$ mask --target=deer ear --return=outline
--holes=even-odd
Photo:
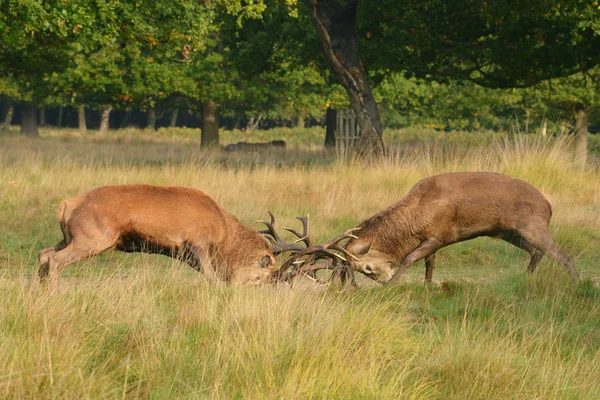
[[[259,266],[262,268],[266,268],[270,266],[271,264],[271,258],[269,255],[265,255],[259,262]]]
[[[358,242],[353,245],[349,248],[346,249],[351,253],[356,256],[363,256],[368,253],[370,249],[372,244],[371,242],[367,243],[362,243]]]

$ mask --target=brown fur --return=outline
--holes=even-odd
[[[70,264],[113,249],[125,252],[142,252],[166,255],[187,263],[194,268],[203,271],[211,278],[217,278],[240,283],[254,283],[266,281],[275,266],[275,259],[267,243],[255,232],[246,227],[216,204],[211,198],[197,189],[184,187],[133,184],[129,185],[103,186],[63,201],[59,207],[58,215],[64,239],[55,246],[41,250],[39,258],[39,275],[43,281],[49,274],[56,281],[61,270]]]
[[[360,258],[354,264],[354,268],[381,282],[394,281],[411,265],[421,259],[426,259],[426,281],[431,281],[436,250],[451,244],[481,236],[488,236],[500,238],[530,253],[532,258],[528,270],[533,273],[543,254],[555,259],[574,277],[578,276],[572,259],[560,251],[549,235],[548,228],[553,209],[543,194],[527,182],[499,174],[483,172],[466,172],[462,173],[448,173],[426,178],[417,183],[400,201],[360,224],[361,230],[356,233],[359,237],[348,242],[345,248]]]

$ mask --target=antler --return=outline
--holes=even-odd
[[[301,264],[318,260],[324,258],[329,258],[345,262],[349,259],[354,260],[358,260],[355,256],[344,248],[339,244],[342,240],[353,238],[358,238],[352,233],[362,229],[360,228],[353,228],[346,231],[342,234],[320,245],[316,245],[308,247],[297,253],[291,258],[296,259],[292,262],[295,264]],[[300,260],[300,258],[309,254],[312,257],[307,260]],[[345,257],[342,256],[336,252],[341,252]]]
[[[346,239],[357,238],[353,233],[361,228],[353,228],[334,238],[320,245],[315,245],[309,246],[302,250],[296,252],[291,258],[287,260],[277,272],[276,277],[286,281],[300,274],[315,272],[321,269],[333,269],[337,272],[340,268],[340,261],[345,269],[338,272],[342,275],[352,275],[351,269],[349,265],[349,260],[356,260],[357,258],[340,245],[340,242]],[[315,264],[318,260],[328,258],[332,261],[327,263]],[[287,271],[293,267],[295,269],[291,272]],[[305,260],[301,258],[308,256]]]
[[[272,250],[275,255],[288,251],[296,253],[303,250],[311,245],[312,243],[309,237],[309,224],[308,217],[296,217],[303,223],[303,234],[300,234],[296,231],[290,228],[283,228],[298,237],[298,240],[291,243],[288,243],[282,240],[274,228],[275,220],[274,214],[268,211],[271,220],[268,222],[264,220],[258,220],[257,222],[266,225],[267,229],[257,232],[263,235],[272,243]],[[298,243],[303,242],[307,246],[304,246]]]
[[[309,217],[295,217],[302,222],[303,230],[302,234],[291,228],[284,227],[283,229],[293,234],[298,239],[291,243],[283,241],[275,229],[275,218],[272,212],[268,211],[270,218],[270,222],[263,220],[256,221],[265,225],[267,229],[258,232],[263,235],[272,243],[272,250],[275,255],[290,251],[292,255],[274,275],[275,280],[289,281],[299,275],[307,275],[315,279],[317,270],[326,269],[333,269],[333,278],[339,277],[343,281],[350,277],[351,284],[355,285],[354,275],[349,261],[358,259],[343,247],[340,243],[346,239],[357,238],[353,233],[361,228],[349,229],[340,235],[322,244],[314,245],[309,234],[310,226]],[[329,261],[317,264],[321,259],[329,259]],[[299,243],[303,242],[304,246]]]
[[[295,217],[299,220],[300,220],[303,226],[303,233],[302,235],[293,229],[284,227],[283,229],[290,232],[299,238],[298,240],[293,243],[297,243],[301,241],[305,243],[307,247],[311,247],[313,245],[311,240],[309,236],[309,227],[310,229],[309,221],[309,217],[307,216],[305,217]]]

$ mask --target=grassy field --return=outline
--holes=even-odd
[[[232,154],[200,152],[197,138],[183,130],[151,132],[127,131],[81,137],[74,131],[42,130],[42,138],[29,140],[14,134],[0,136],[0,398],[305,398],[398,399],[599,399],[600,393],[600,165],[593,149],[589,168],[582,172],[572,165],[567,139],[497,135],[391,132],[390,154],[380,163],[347,162],[316,147],[323,135],[317,130],[260,132],[260,140],[287,139],[288,150],[265,153]],[[555,199],[551,233],[559,245],[575,258],[582,280],[572,283],[561,268],[544,259],[533,276],[525,276],[529,255],[503,242],[479,238],[438,251],[433,285],[423,286],[424,265],[413,266],[399,286],[381,287],[362,280],[359,290],[315,287],[306,282],[293,290],[286,286],[244,288],[210,284],[193,270],[165,257],[109,253],[69,267],[62,273],[60,292],[49,294],[34,284],[38,250],[62,239],[55,212],[61,200],[99,185],[136,182],[196,186],[211,196],[222,206],[251,227],[271,209],[278,217],[279,226],[293,225],[295,216],[310,214],[314,240],[329,239],[401,198],[421,178],[444,171],[496,171],[527,180]],[[248,139],[243,132],[224,132],[224,143]]]

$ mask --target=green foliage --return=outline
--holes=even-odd
[[[89,94],[84,101],[89,104],[105,104],[110,100],[130,95],[124,92],[127,81],[122,80],[123,69],[131,67],[131,63],[126,63],[128,56],[135,55],[150,63],[154,55],[159,54],[162,61],[206,48],[206,34],[210,33],[211,9],[195,2],[126,2],[107,0],[99,2],[63,1],[41,3],[34,1],[4,1],[0,5],[0,29],[3,33],[3,40],[0,46],[0,70],[11,73],[22,93],[30,93],[38,104],[50,96],[63,99],[58,102],[68,102],[77,95]],[[144,97],[151,89],[156,96],[156,82],[172,69],[142,65],[133,66],[134,81],[139,82],[133,94]],[[129,54],[122,54],[122,50],[128,47]]]
[[[224,65],[229,74],[229,78],[237,89],[237,96],[224,104],[230,115],[242,115],[288,121],[298,118],[321,118],[330,103],[327,99],[339,88],[326,84],[327,74],[318,51],[319,42],[303,5],[297,7],[304,12],[290,12],[290,8],[281,7],[276,4],[270,4],[258,19],[248,19],[242,24],[236,23],[236,19],[222,17],[222,48],[220,52],[224,57]]]
[[[528,88],[516,89],[492,89],[483,87],[471,82],[450,80],[444,83],[414,78],[407,78],[397,73],[390,73],[373,89],[378,101],[383,103],[388,111],[385,120],[387,126],[394,127],[411,125],[450,130],[468,130],[491,129],[509,130],[515,124],[527,125],[535,124],[537,128],[543,118],[560,123],[574,118],[577,107],[589,108],[591,113],[598,104],[598,67],[591,70],[564,78],[548,80]]]
[[[21,100],[21,94],[18,86],[14,79],[13,80],[11,76],[7,75],[8,76],[0,77],[0,96],[8,98],[14,101]]]
[[[158,115],[179,106],[196,113],[200,103],[210,99],[218,104],[221,115],[239,120],[243,118],[268,119],[280,125],[307,118],[322,120],[326,108],[349,107],[348,95],[335,81],[321,53],[321,43],[313,28],[307,2],[262,0],[256,1],[225,0],[211,1],[122,2],[115,0],[89,1],[27,1],[1,0],[0,5],[0,32],[4,33],[0,45],[0,93],[7,98],[44,105],[85,105],[95,108],[158,109]],[[581,105],[591,110],[598,102],[598,51],[598,5],[572,0],[558,4],[539,0],[516,5],[508,1],[493,2],[359,2],[360,52],[375,88],[375,96],[384,106],[385,124],[389,127],[413,126],[451,130],[507,129],[517,120],[528,126],[539,124],[544,117],[552,123],[573,117],[573,110]],[[525,89],[488,90],[469,81],[496,87],[526,86],[547,78],[555,78]]]
[[[407,78],[397,73],[389,73],[374,89],[377,100],[383,103],[388,111],[384,116],[384,121],[389,127],[408,126],[418,126],[448,130],[508,129],[507,120],[522,116],[524,107],[521,103],[522,96],[513,89],[500,90],[488,89],[470,82],[449,81],[444,83],[414,78]],[[400,118],[394,114],[402,115],[404,119]]]
[[[407,71],[420,77],[447,78],[470,80],[486,86],[507,88],[531,85],[546,79],[568,76],[580,71],[589,69],[600,63],[600,56],[596,49],[600,47],[600,9],[590,1],[569,0],[558,3],[541,0],[523,2],[505,1],[413,1],[398,2],[390,0],[379,2],[362,2],[359,10],[361,49],[365,63],[373,68]]]
[[[578,107],[582,107],[592,109],[600,105],[600,66],[585,72],[564,78],[552,80],[547,82],[547,102],[553,107],[561,111],[570,118],[575,117],[575,112]]]

